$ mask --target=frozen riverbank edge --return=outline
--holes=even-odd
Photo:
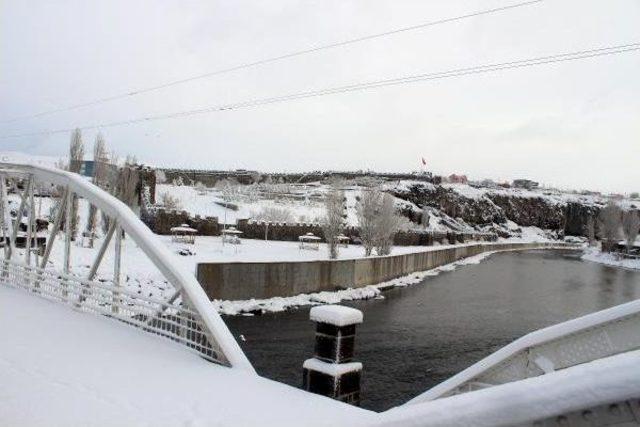
[[[558,246],[550,246],[538,248],[528,248],[505,249],[490,251],[469,257],[432,269],[414,273],[388,281],[358,288],[350,288],[342,290],[317,292],[317,293],[301,294],[289,297],[277,297],[266,299],[232,300],[213,300],[212,303],[217,311],[221,314],[230,316],[237,315],[250,315],[266,313],[280,312],[298,307],[325,304],[337,304],[343,301],[365,300],[375,298],[384,298],[382,292],[393,288],[404,287],[420,283],[426,278],[436,276],[441,273],[456,270],[459,266],[478,264],[493,254],[503,252],[530,250],[581,250],[582,246],[572,247],[558,244]]]
[[[636,270],[640,270],[640,259],[627,259],[618,257],[611,253],[603,252],[596,248],[586,248],[581,258],[583,260],[597,263],[613,267],[615,267]]]

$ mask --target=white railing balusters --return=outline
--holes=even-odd
[[[25,263],[30,266],[31,263],[32,242],[33,234],[33,230],[35,222],[35,214],[34,191],[34,183],[32,178],[30,177],[27,189],[28,189],[29,199],[29,214],[27,220],[28,221],[27,226],[25,240]],[[21,217],[19,217],[19,223]]]
[[[69,189],[66,194],[65,211],[65,225],[64,229],[65,237],[64,243],[63,262],[63,272],[65,276],[69,276],[70,272],[70,258],[71,242],[72,214],[73,208],[72,210],[73,193],[71,189]],[[63,280],[63,297],[68,295],[65,288],[66,286]]]
[[[69,191],[67,186],[64,191],[60,201],[60,205],[51,231],[49,234],[46,244],[44,253],[40,263],[40,268],[45,268],[47,263],[54,243],[58,233],[59,233],[67,202],[67,195]]]
[[[18,233],[20,224],[21,223],[22,215],[27,199],[28,191],[32,177],[29,177],[27,184],[23,192],[20,205],[16,215],[16,220],[13,229],[12,235],[12,239],[15,243]],[[7,259],[11,259],[15,251],[11,250],[8,255]],[[15,249],[15,245],[14,245],[12,249]]]
[[[121,261],[122,241],[122,237],[123,232],[120,226],[116,226],[116,232],[114,250],[114,264],[113,279],[114,293],[112,307],[112,311],[116,314],[118,311],[118,295],[119,297],[118,289],[121,285]]]
[[[108,247],[117,227],[117,220],[112,220],[108,230],[91,267],[87,275],[86,280],[90,281],[94,279],[98,269],[100,265]]]
[[[5,258],[7,258],[11,247],[12,247],[13,241],[10,236],[10,232],[11,218],[9,213],[8,204],[8,197],[6,189],[5,175],[0,173],[0,208],[2,215],[0,218],[1,223],[3,251]]]

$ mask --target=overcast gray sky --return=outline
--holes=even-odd
[[[559,186],[625,192],[640,191],[640,50],[613,56],[355,92],[236,110],[106,129],[102,131],[110,147],[122,155],[132,153],[142,161],[158,165],[209,168],[252,168],[264,170],[359,169],[406,171],[419,169],[422,156],[435,174],[465,173],[471,177],[505,179],[528,177]],[[197,1],[85,0],[31,1],[0,1],[0,120],[66,106],[306,48],[510,4],[521,0],[435,0]],[[640,0],[546,0],[541,3],[306,55],[88,108],[17,122],[0,124],[0,135],[82,126],[362,82],[629,43],[640,42]],[[0,139],[0,149],[50,155],[65,154],[69,138],[68,133],[15,139]],[[96,131],[84,131],[85,140],[91,147]]]

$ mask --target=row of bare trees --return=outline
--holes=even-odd
[[[386,255],[390,254],[392,249],[394,236],[400,228],[404,221],[402,217],[396,212],[394,204],[394,198],[389,194],[383,192],[378,189],[370,189],[362,192],[359,202],[356,207],[356,212],[360,228],[360,236],[365,252],[365,256],[371,256],[374,247],[378,255]]]
[[[356,206],[356,211],[359,227],[360,237],[366,256],[372,255],[374,248],[378,255],[387,255],[391,253],[394,236],[407,221],[396,211],[393,197],[377,188],[363,190]],[[339,242],[338,237],[344,229],[345,211],[345,197],[344,192],[332,186],[325,198],[326,215],[323,224],[323,232],[328,246],[330,259],[335,259],[338,255]]]
[[[93,184],[111,193],[130,207],[134,206],[137,201],[137,189],[139,181],[139,173],[135,167],[136,161],[134,157],[128,156],[122,168],[117,166],[118,161],[116,155],[110,155],[103,135],[99,133],[96,137],[93,149],[93,156],[94,166],[92,180]],[[80,173],[84,162],[85,147],[81,131],[77,129],[72,132],[69,149],[69,163],[59,162],[58,166],[75,173]],[[93,205],[89,203],[85,233],[89,238],[89,246],[92,248],[97,234],[98,222],[98,209]],[[78,197],[73,195],[71,211],[71,235],[73,240],[77,239],[79,223]],[[103,233],[106,233],[110,225],[110,219],[102,212],[101,220]],[[50,215],[54,215],[60,207],[60,200],[53,207]],[[59,194],[63,193],[60,188]]]

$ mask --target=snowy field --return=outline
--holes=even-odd
[[[261,186],[238,186],[238,192],[226,200],[237,206],[237,210],[225,208],[219,204],[224,203],[225,197],[222,191],[214,188],[205,188],[197,189],[193,186],[166,184],[158,184],[156,188],[156,200],[161,202],[163,194],[167,193],[179,200],[180,209],[185,210],[192,215],[213,216],[218,218],[219,223],[234,224],[240,219],[256,219],[265,208],[275,208],[288,210],[292,217],[292,222],[309,223],[320,223],[325,215],[325,206],[321,199],[329,189],[327,185],[316,183],[307,185],[292,185],[280,184],[269,187],[271,190],[281,188],[283,192],[290,197],[270,197],[268,193],[262,193],[257,189]],[[358,186],[343,186],[346,202],[346,212],[345,225],[354,226],[358,225],[356,210],[357,199],[363,190]],[[417,210],[417,206],[396,197],[395,202],[396,206],[410,205]],[[436,225],[437,230],[447,230]],[[437,224],[437,220],[431,223]]]
[[[0,346],[0,382],[4,391],[0,393],[0,426],[210,426],[305,426],[370,425],[374,420],[374,413],[234,369],[225,368],[208,362],[177,344],[103,317],[77,312],[58,304],[38,298],[23,291],[1,286],[0,299],[3,303],[0,313],[0,342],[12,344]]]

